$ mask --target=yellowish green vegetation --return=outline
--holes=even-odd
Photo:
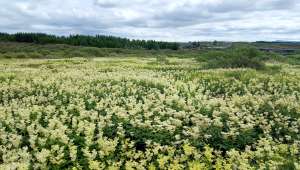
[[[203,69],[202,64],[191,58],[154,58],[117,57],[109,58],[35,59],[0,59],[0,169],[175,169],[296,169],[300,169],[299,149],[300,141],[300,66],[277,63],[268,64],[265,70],[241,69]]]

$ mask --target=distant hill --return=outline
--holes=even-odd
[[[294,41],[258,41],[253,43],[251,43],[259,49],[263,51],[274,52],[282,54],[292,54],[299,53],[300,51],[300,42]]]

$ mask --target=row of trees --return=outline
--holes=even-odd
[[[169,49],[176,50],[179,48],[179,44],[174,42],[167,42],[148,40],[149,41],[143,40],[130,40],[130,39],[111,36],[98,35],[94,36],[82,35],[58,36],[45,34],[41,33],[16,33],[14,34],[0,33],[0,41],[23,42],[42,44],[65,44],[77,46],[87,46],[103,48],[122,48],[145,49]]]

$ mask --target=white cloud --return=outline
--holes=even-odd
[[[67,0],[63,1],[57,0],[0,0],[0,20],[0,31],[5,32],[16,32],[20,31],[29,32],[42,32],[67,35],[71,33],[90,34],[111,34],[117,36],[123,36],[131,38],[164,40],[173,41],[206,40],[244,40],[248,41],[261,40],[300,40],[300,34],[299,30],[300,22],[300,3],[296,0],[191,0],[132,0],[128,1],[110,0],[88,0],[84,1],[76,0]]]

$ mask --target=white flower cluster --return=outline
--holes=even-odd
[[[210,70],[197,70],[195,66],[185,65],[152,65],[137,59],[112,64],[111,60],[88,61],[77,59],[79,64],[73,64],[67,60],[32,60],[16,61],[6,64],[5,71],[0,74],[0,169],[141,169],[267,169],[295,169],[300,168],[300,74],[296,72],[271,75],[246,69],[236,70],[232,69]]]

